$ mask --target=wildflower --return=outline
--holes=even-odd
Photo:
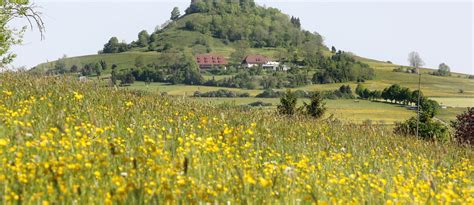
[[[254,178],[250,175],[249,174],[245,174],[244,178],[245,182],[249,183],[250,184],[255,185],[257,183]]]
[[[4,89],[3,94],[7,96],[11,96],[13,93],[9,91],[5,90]]]
[[[271,182],[270,181],[265,179],[261,177],[259,178],[259,182],[262,187],[266,187],[270,185]]]
[[[74,96],[75,99],[79,101],[83,99],[84,97],[84,95],[80,94],[77,92],[73,92]]]
[[[5,139],[0,139],[0,146],[7,146],[8,145],[8,141]]]
[[[134,103],[130,101],[126,102],[125,105],[126,107],[130,107],[134,106]]]

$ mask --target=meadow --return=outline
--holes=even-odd
[[[352,124],[334,120],[316,120],[300,116],[286,117],[264,110],[247,110],[220,106],[184,98],[162,96],[157,93],[108,88],[94,82],[82,83],[70,77],[38,77],[26,74],[3,73],[0,78],[0,204],[53,204],[58,201],[64,204],[196,204],[200,203],[233,204],[474,204],[473,175],[474,169],[472,148],[460,146],[451,142],[441,143],[419,140],[412,137],[398,136],[385,126]]]

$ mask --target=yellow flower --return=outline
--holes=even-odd
[[[253,184],[253,185],[257,183],[254,178],[250,175],[249,174],[245,174],[244,178],[245,182],[250,183],[248,184]]]
[[[0,139],[0,146],[4,146],[8,145],[8,141],[5,139]]]
[[[259,178],[259,182],[262,187],[266,187],[270,185],[271,182],[270,181],[265,179],[261,177]]]
[[[77,93],[79,92],[74,92],[74,97],[75,99],[80,101],[81,100],[84,98],[84,95]]]
[[[4,94],[7,96],[11,96],[13,93],[9,91],[4,90],[3,93]]]
[[[125,103],[126,107],[131,107],[135,104],[133,102],[129,101]]]

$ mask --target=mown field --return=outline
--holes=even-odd
[[[392,125],[396,122],[404,121],[413,116],[415,112],[403,106],[384,102],[375,102],[364,100],[350,100],[343,99],[339,100],[328,100],[326,103],[329,109],[325,117],[329,117],[333,115],[339,119],[347,122],[362,123],[368,121],[375,123]],[[228,88],[201,86],[175,85],[171,85],[163,83],[152,83],[147,85],[143,82],[136,82],[135,84],[124,89],[131,90],[137,90],[155,93],[166,93],[172,96],[191,98],[196,91],[205,92],[215,91],[222,89],[243,93],[248,93],[253,97],[245,98],[194,98],[194,100],[211,103],[215,105],[224,104],[234,105],[238,106],[260,101],[267,103],[272,103],[272,106],[263,109],[275,109],[279,103],[279,99],[275,98],[271,99],[265,98],[254,98],[264,90],[249,90],[234,88]],[[465,111],[465,108],[474,106],[474,98],[470,97],[430,97],[445,107],[440,112],[437,118],[447,123],[455,119],[455,116]],[[327,85],[315,85],[296,89],[312,91],[317,90],[324,90],[328,91],[338,89],[342,84],[329,84]],[[300,105],[307,100],[300,99]],[[355,83],[352,88],[355,89]]]
[[[374,102],[363,100],[339,99],[341,100],[326,100],[325,102],[328,110],[323,118],[334,118],[342,121],[356,123],[360,124],[369,122],[372,123],[388,125],[392,125],[396,122],[400,122],[415,115],[415,113],[404,107],[387,103]],[[280,99],[274,98],[269,99],[267,98],[195,98],[194,100],[217,105],[246,105],[258,101],[268,103],[272,103],[272,106],[266,107],[262,107],[262,109],[266,109],[273,112],[276,112],[276,108],[280,103]],[[302,106],[304,102],[309,103],[309,99],[300,99],[298,105],[298,106]]]
[[[436,143],[392,134],[392,130],[384,126],[358,125],[330,120],[318,120],[302,117],[284,117],[268,111],[236,109],[185,99],[104,87],[93,82],[81,83],[73,78],[63,77],[36,77],[24,74],[3,73],[0,78],[0,204],[261,204],[473,204],[474,169],[472,148],[462,147],[452,143]]]

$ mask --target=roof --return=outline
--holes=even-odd
[[[269,62],[270,61],[266,56],[260,55],[249,55],[244,59],[244,63],[251,64],[265,64]]]
[[[201,55],[196,55],[196,60],[199,65],[227,65],[228,63],[226,59],[222,56],[218,55],[204,54],[199,54]]]

